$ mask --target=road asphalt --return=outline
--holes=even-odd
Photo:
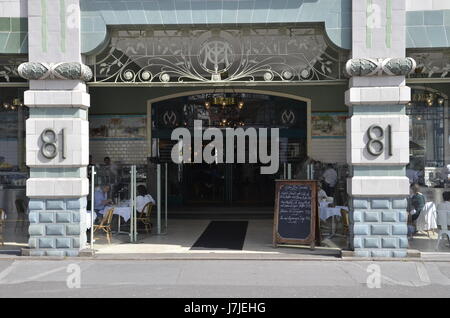
[[[392,261],[347,261],[251,260],[157,260],[105,260],[73,259],[55,260],[21,259],[0,259],[0,297],[112,297],[116,298],[139,297],[173,297],[177,298],[194,297],[270,298],[275,297],[423,297],[450,297],[450,262]]]

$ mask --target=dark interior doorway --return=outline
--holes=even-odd
[[[225,208],[239,209],[239,207],[246,207],[241,211],[252,211],[251,207],[272,209],[275,197],[275,180],[283,177],[283,163],[291,162],[294,166],[304,160],[307,154],[308,120],[307,103],[282,97],[259,94],[235,93],[209,93],[171,99],[152,104],[152,144],[156,145],[162,160],[169,162],[169,173],[168,177],[169,187],[168,200],[172,210],[199,210],[199,208],[209,210],[211,214],[219,213]],[[280,166],[277,174],[265,175],[260,173],[261,163],[190,163],[174,164],[169,155],[175,141],[171,141],[171,133],[176,128],[183,127],[193,132],[194,120],[202,120],[202,129],[218,128],[224,131],[228,128],[256,128],[279,129],[280,143]]]

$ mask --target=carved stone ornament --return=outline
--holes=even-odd
[[[78,62],[67,62],[52,64],[54,63],[31,62],[27,62],[21,64],[18,68],[18,74],[23,78],[30,80],[51,80],[55,79],[64,80],[79,80],[88,81],[92,78],[93,74],[91,70],[88,66]]]
[[[408,57],[406,58],[399,58],[377,59],[367,59],[363,58],[357,59],[352,59],[347,62],[346,67],[346,74],[352,77],[357,76],[404,76],[408,75],[414,71],[417,65],[414,59]]]

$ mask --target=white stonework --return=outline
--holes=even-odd
[[[57,63],[62,62],[82,62],[81,51],[80,23],[81,21],[79,0],[52,1],[48,1],[46,14],[47,28],[42,30],[42,9],[40,0],[30,0],[28,7],[29,37],[29,62],[36,62]],[[63,9],[66,14],[61,17],[61,10],[60,5],[66,5]],[[47,47],[43,46],[43,36],[47,39]],[[66,26],[63,33],[61,29],[62,25]],[[29,86],[33,89],[35,87]]]
[[[389,166],[398,165],[402,166],[409,163],[409,118],[405,115],[388,115],[384,116],[372,115],[353,116],[347,120],[347,129],[348,133],[347,140],[347,163],[354,165],[374,165],[378,166],[383,165]],[[382,155],[377,157],[372,155],[368,152],[367,147],[369,141],[368,130],[372,125],[380,126],[384,131],[384,136],[381,140],[384,146],[385,150]],[[391,126],[392,139],[392,145],[389,145],[388,126]],[[392,155],[386,150],[392,146]]]
[[[353,176],[347,180],[347,189],[351,204],[351,244],[357,255],[368,257],[403,257],[407,254],[405,245],[393,244],[387,249],[381,244],[372,244],[390,236],[390,240],[398,242],[402,240],[407,242],[406,219],[394,218],[388,220],[380,219],[376,227],[383,228],[383,231],[376,231],[370,219],[358,217],[361,213],[360,209],[367,210],[367,214],[406,214],[406,209],[394,204],[396,200],[406,202],[405,198],[409,195],[409,180],[403,173],[404,167],[409,161],[409,120],[398,105],[404,105],[410,101],[411,91],[405,84],[405,76],[394,76],[403,72],[400,65],[388,67],[388,71],[375,72],[370,61],[392,59],[404,60],[406,53],[405,43],[406,23],[405,0],[374,0],[368,1],[352,0],[353,25],[352,30],[352,53],[353,65],[349,89],[346,93],[346,103],[353,111],[351,119],[347,120],[347,162],[353,170]],[[413,71],[415,63],[408,67]],[[368,74],[372,77],[357,76]],[[358,69],[358,59],[361,67]]]
[[[27,4],[28,0],[1,0],[0,3],[0,17],[15,18],[23,17],[27,17],[28,13],[28,8]],[[32,2],[34,0],[32,0],[28,2]]]
[[[386,28],[387,0],[373,0],[370,6],[373,8],[368,8],[368,2],[361,0],[352,0],[352,36],[353,40],[352,53],[352,58],[365,58],[382,59],[395,57],[398,58],[405,57],[405,43],[406,25],[405,0],[392,0],[392,40],[389,48],[386,47]],[[371,36],[371,45],[367,45],[368,40],[366,35],[369,29]]]
[[[86,109],[90,107],[90,95],[85,92],[81,91],[61,90],[49,90],[43,91],[29,90],[24,93],[24,103],[29,107],[74,107],[79,108]]]
[[[405,85],[400,87],[355,87],[351,88],[346,92],[345,97],[345,102],[347,106],[358,105],[378,105],[383,103],[387,105],[392,104],[398,105],[399,104],[404,104],[408,103],[411,99],[411,89]]]
[[[369,76],[367,77],[354,77],[350,78],[349,83],[349,87],[398,87],[406,85],[406,81],[405,76]]]
[[[86,226],[83,220],[80,221],[76,214],[80,213],[80,220],[85,211],[86,196],[89,192],[89,180],[85,178],[89,157],[89,144],[87,112],[91,102],[82,76],[79,81],[70,71],[68,75],[54,79],[38,76],[39,80],[29,80],[30,90],[25,93],[25,104],[32,108],[26,127],[26,161],[31,170],[31,177],[27,182],[27,196],[40,204],[32,212],[40,214],[53,213],[53,208],[48,202],[56,198],[61,203],[55,208],[65,214],[74,208],[68,202],[75,201],[75,210],[71,219],[60,223],[56,218],[55,224],[47,224],[38,219],[36,223],[30,225],[30,254],[42,256],[76,256],[85,245],[86,239]],[[59,63],[82,63],[80,28],[80,0],[49,1],[28,0],[28,33],[29,62],[33,63],[55,65]],[[57,138],[55,143],[46,145],[47,159],[42,153],[43,131],[48,128],[53,130]],[[44,247],[39,243],[44,237],[48,240],[58,239],[71,242],[65,246]],[[56,234],[48,233],[46,227],[55,226],[64,230]],[[46,229],[41,233],[32,231],[33,227]],[[51,131],[46,134],[47,140],[54,137]],[[62,129],[64,129],[64,148],[62,142]],[[56,147],[57,152],[55,157],[51,156],[54,151]],[[61,168],[73,168],[68,170]],[[76,78],[71,80],[66,78]]]
[[[355,177],[348,179],[347,183],[348,191],[353,197],[384,197],[409,196],[409,179],[406,177],[371,177],[365,176],[363,177]]]
[[[88,121],[76,118],[65,118],[51,119],[31,118],[26,121],[26,164],[30,167],[84,167],[88,165],[89,147],[89,138]],[[48,159],[43,156],[41,151],[43,144],[41,136],[45,129],[50,129],[54,130],[57,135],[56,145],[58,150],[58,155],[53,159]],[[63,141],[61,133],[64,128],[65,142],[65,160],[62,155],[63,151]]]
[[[87,91],[87,87],[85,83],[78,80],[29,80],[30,87],[33,87],[33,90],[72,90],[85,92]]]
[[[359,116],[354,116],[347,121],[351,126],[346,128],[356,132],[365,132],[373,123],[384,125],[392,125],[392,132],[404,132],[409,133],[409,116],[405,115],[357,115]]]
[[[89,180],[86,178],[32,178],[27,180],[27,190],[26,195],[31,198],[37,197],[35,198],[75,198],[85,196],[89,194]]]
[[[406,11],[421,11],[442,10],[450,10],[450,1],[448,0],[406,0]]]

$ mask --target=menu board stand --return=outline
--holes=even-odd
[[[309,245],[313,251],[317,243],[320,244],[320,240],[318,228],[319,227],[317,199],[317,181],[285,180],[276,180],[275,214],[274,215],[273,244],[276,248],[278,244],[301,245]]]

